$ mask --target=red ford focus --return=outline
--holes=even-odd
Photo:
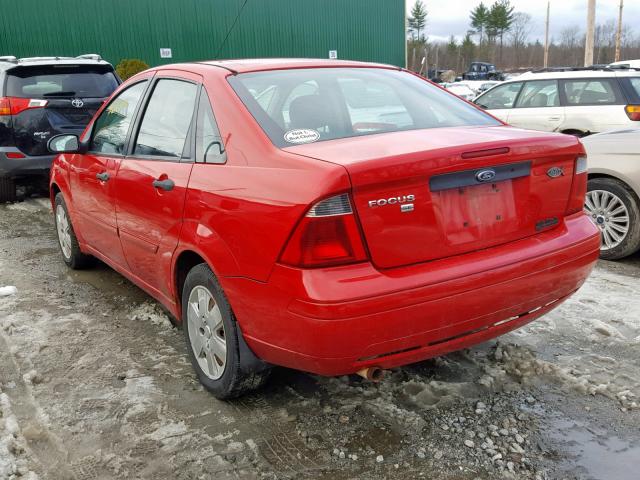
[[[51,172],[51,194],[62,257],[71,268],[86,267],[93,256],[105,262],[160,301],[182,323],[191,360],[201,382],[218,397],[229,399],[261,384],[274,364],[324,375],[359,374],[375,378],[382,369],[400,366],[476,344],[521,326],[556,307],[584,283],[599,255],[599,232],[582,211],[587,178],[583,147],[575,137],[521,130],[507,126],[468,103],[410,73],[393,67],[353,62],[302,60],[246,60],[183,64],[155,68],[131,78],[112,95],[80,138],[65,134],[51,139],[49,148],[58,155]]]

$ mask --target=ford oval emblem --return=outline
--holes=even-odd
[[[495,171],[491,169],[488,169],[477,172],[475,176],[477,181],[480,182],[488,182],[494,179],[496,175]]]
[[[564,175],[564,170],[560,167],[553,167],[547,170],[547,175],[551,178],[556,178],[561,176]]]

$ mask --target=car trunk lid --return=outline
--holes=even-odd
[[[578,140],[569,136],[534,132],[501,126],[497,127],[463,127],[408,131],[299,145],[285,150],[314,158],[343,165],[348,171],[352,184],[354,203],[373,263],[380,268],[388,268],[457,255],[521,239],[558,225],[566,210],[570,193],[576,157],[584,152]]]

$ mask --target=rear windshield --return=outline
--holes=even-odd
[[[445,127],[495,125],[501,124],[483,112],[437,87],[413,75],[402,71],[372,68],[316,68],[249,73],[229,77],[229,83],[274,144],[280,147],[296,144],[366,135],[387,132]]]
[[[78,97],[85,98],[101,98],[108,97],[118,87],[118,81],[110,66],[54,65],[56,66],[20,67],[10,70],[7,77],[6,96],[24,98]]]
[[[629,80],[633,90],[635,91],[636,97],[636,98],[640,99],[640,77],[630,77]]]

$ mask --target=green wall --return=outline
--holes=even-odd
[[[139,58],[152,66],[164,63],[221,58],[274,57],[308,57],[327,58],[330,50],[338,50],[338,58],[381,62],[405,66],[405,0],[248,0],[238,17],[245,0],[0,0],[0,55],[31,56],[73,56],[84,53],[98,53],[114,64],[124,58]],[[162,46],[172,48],[173,58],[161,60],[159,50]],[[236,24],[224,42],[225,37],[237,18]]]

